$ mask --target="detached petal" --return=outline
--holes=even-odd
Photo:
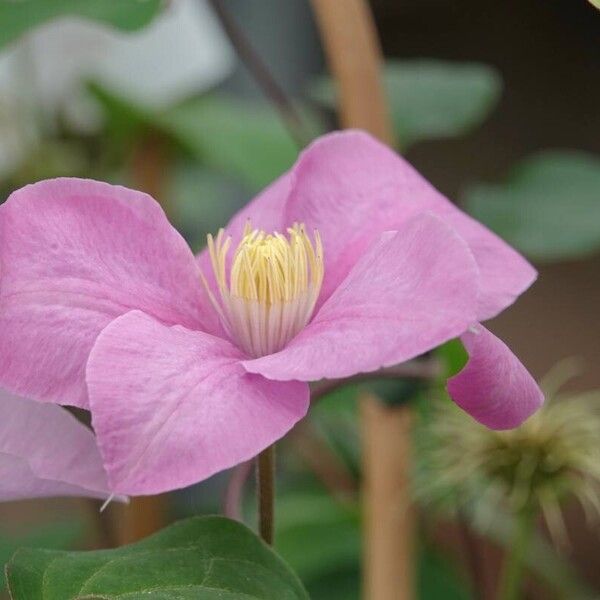
[[[121,187],[88,180],[62,178],[40,182],[17,190],[0,209],[0,384],[14,391],[38,399],[87,407],[84,368],[89,352],[98,334],[112,319],[134,308],[140,308],[163,321],[214,332],[221,329],[201,283],[198,266],[185,241],[170,225],[159,205],[148,195]]]
[[[111,485],[119,492],[135,495],[154,494],[190,485],[254,456],[281,437],[306,413],[309,401],[308,385],[299,382],[279,383],[246,373],[240,363],[241,352],[225,340],[178,326],[168,327],[139,311],[133,311],[113,321],[99,336],[90,357],[87,369],[87,376],[94,427]]]
[[[293,169],[294,180],[286,208],[286,223],[297,221],[305,223],[308,229],[317,228],[323,240],[326,266],[321,301],[325,300],[348,273],[358,258],[383,231],[399,229],[407,219],[427,211],[433,212],[454,228],[466,241],[474,254],[481,276],[481,289],[478,312],[478,320],[490,318],[512,303],[535,279],[536,272],[516,251],[483,226],[459,210],[422,177],[411,165],[387,147],[365,133],[358,131],[344,131],[323,136],[304,151]]]
[[[93,433],[63,408],[13,396],[0,390],[0,500],[14,500],[28,498],[54,496],[87,496],[104,498],[109,495],[105,473]]]
[[[519,360],[504,343],[481,325],[476,325],[468,332],[462,335],[461,339],[470,357],[468,363],[460,373],[448,380],[448,391],[455,402],[478,421],[491,429],[510,429],[518,426],[537,410],[543,404],[544,395],[533,378]]]
[[[275,380],[314,380],[347,376],[402,362],[425,352],[464,331],[475,314],[477,304],[478,278],[477,268],[468,246],[454,231],[434,216],[426,214],[412,219],[397,232],[387,232],[364,253],[345,279],[324,304],[308,326],[280,352],[242,363],[247,370]]]

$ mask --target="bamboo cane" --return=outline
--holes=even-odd
[[[410,410],[405,407],[388,407],[372,394],[361,399],[361,425],[363,444],[363,488],[364,532],[363,597],[369,600],[411,600],[415,597],[414,564],[414,519],[411,515],[409,485],[410,457]],[[330,69],[337,87],[340,124],[346,128],[361,128],[391,145],[394,139],[381,73],[382,57],[374,22],[366,0],[311,0]]]

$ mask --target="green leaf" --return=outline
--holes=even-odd
[[[324,493],[289,493],[278,498],[278,522],[277,549],[303,580],[313,600],[359,600],[361,585],[360,565],[361,557],[361,536],[360,511],[358,506],[340,504]],[[466,600],[470,597],[463,584],[450,563],[430,547],[425,547],[419,553],[418,575],[419,597],[423,600]]]
[[[97,21],[127,31],[132,31],[142,28],[150,22],[160,9],[163,0],[11,0],[0,1],[0,48],[9,43],[32,28],[55,18],[67,16],[76,16]]]
[[[205,165],[236,176],[254,191],[262,188],[292,166],[298,154],[298,148],[282,124],[279,116],[271,108],[221,95],[202,98],[177,107],[160,116],[156,122],[159,127],[177,140]]]
[[[204,600],[308,600],[308,596],[297,577],[273,551],[242,524],[220,517],[198,517],[181,521],[140,542],[112,550],[85,552],[67,552],[27,549],[18,550],[7,566],[7,578],[13,600],[110,600],[125,597],[131,600],[159,599]]]
[[[82,535],[83,530],[82,523],[77,521],[64,521],[41,526],[30,532],[25,533],[19,536],[15,536],[0,530],[0,590],[4,589],[5,585],[4,570],[4,566],[17,549],[23,546],[43,546],[54,549],[66,549],[73,545],[76,540]]]
[[[600,158],[579,151],[547,151],[526,159],[512,171],[505,183],[497,185],[476,185],[467,190],[465,197],[465,207],[470,214],[484,223],[506,240],[533,259],[548,261],[583,257],[600,250]]]
[[[419,565],[418,581],[419,589],[419,597],[423,600],[467,600],[471,597],[466,588],[465,584],[459,577],[447,559],[432,548],[426,547],[421,553]]]
[[[216,232],[241,208],[240,199],[246,194],[229,179],[190,160],[177,161],[172,164],[165,194],[169,199],[171,210],[169,217],[177,230],[181,232],[193,249],[199,250],[205,246],[207,234]]]
[[[480,124],[497,104],[501,90],[501,79],[494,69],[486,65],[474,63],[457,63],[426,59],[387,61],[384,71],[384,79],[393,120],[400,144],[404,149],[417,142],[430,139],[453,137],[467,133]],[[332,107],[336,104],[333,84],[328,80],[319,80],[312,93],[317,99]]]
[[[435,352],[438,357],[442,362],[443,366],[443,371],[441,379],[444,383],[449,378],[460,372],[465,366],[468,360],[468,355],[460,340],[456,338],[445,343],[437,348]]]
[[[151,130],[157,131],[174,141],[199,163],[222,174],[234,177],[253,192],[261,189],[291,167],[297,157],[299,149],[282,123],[279,115],[266,105],[234,98],[225,94],[212,94],[193,99],[180,105],[161,112],[133,103],[96,83],[90,83],[89,88],[91,93],[99,101],[106,113],[109,129],[117,145],[127,144],[141,132]],[[318,135],[323,128],[315,115],[305,110],[303,115],[312,135]]]
[[[355,565],[360,554],[361,541],[358,511],[338,504],[329,495],[310,493],[284,495],[278,498],[278,525],[276,543],[277,550],[305,583],[319,577],[324,573],[349,568]]]
[[[600,9],[600,0],[589,0],[590,3],[595,7],[599,9]]]

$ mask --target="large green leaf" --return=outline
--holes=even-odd
[[[141,28],[150,22],[163,5],[163,0],[9,0],[1,0],[0,5],[0,48],[12,41],[32,28],[52,19],[68,15],[81,17],[98,21],[128,31],[132,31]]]
[[[600,158],[579,151],[547,151],[526,159],[511,173],[505,183],[497,185],[477,185],[468,189],[465,196],[465,206],[469,213],[487,225],[510,243],[532,258],[547,261],[581,257],[600,250]]]
[[[501,93],[501,80],[495,69],[482,64],[449,62],[427,59],[414,59],[399,61],[390,61],[385,64],[384,79],[394,124],[402,149],[421,140],[450,137],[465,134],[480,124],[495,106]],[[333,107],[335,101],[334,88],[330,80],[320,80],[314,89],[315,98]]]
[[[83,534],[83,527],[81,522],[77,521],[65,521],[48,524],[38,527],[34,530],[26,532],[21,535],[17,536],[8,533],[3,530],[0,533],[0,591],[5,587],[4,566],[17,549],[23,546],[43,546],[47,548],[58,549],[63,549],[71,547],[74,543]]]
[[[85,552],[67,552],[27,549],[18,550],[7,566],[7,579],[13,600],[112,600],[118,598],[133,600],[159,599],[202,600],[307,600],[308,596],[297,577],[272,550],[242,524],[220,517],[198,517],[181,521],[140,542],[112,550]]]

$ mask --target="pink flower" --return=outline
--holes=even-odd
[[[0,390],[0,501],[53,496],[85,496],[105,498],[109,495],[105,473],[93,433],[64,409],[58,406],[38,403],[32,400],[16,397]]]
[[[450,391],[457,403],[490,428],[514,428],[541,405],[542,395],[532,378],[503,343],[476,323],[499,313],[532,283],[536,273],[521,256],[482,226],[458,210],[397,155],[361,131],[329,134],[313,143],[292,168],[240,212],[197,259],[169,223],[157,203],[143,193],[92,181],[61,178],[28,186],[14,193],[0,209],[0,252],[2,275],[0,298],[0,384],[38,399],[90,408],[111,487],[119,493],[149,494],[189,485],[251,457],[282,436],[306,413],[309,403],[308,380],[344,377],[408,360],[461,335],[472,358],[465,370],[451,381]]]

